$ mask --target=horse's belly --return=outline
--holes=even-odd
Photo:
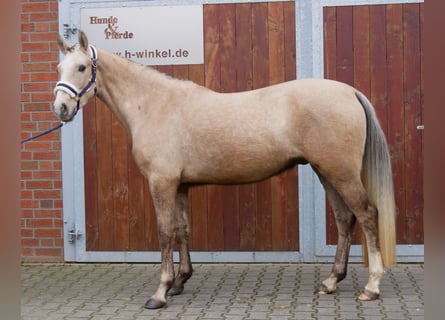
[[[294,166],[298,163],[304,163],[304,160],[296,158],[287,158],[267,157],[262,159],[254,158],[236,157],[236,155],[225,160],[209,161],[201,164],[196,163],[184,169],[182,179],[184,183],[225,184],[238,184],[255,182],[263,180],[286,170]]]

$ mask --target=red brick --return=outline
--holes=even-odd
[[[21,171],[21,175],[20,173],[21,179],[25,180],[32,179],[33,175],[33,172],[29,171]]]
[[[22,46],[22,51],[26,52],[33,51],[45,51],[49,50],[49,44],[46,42],[31,42],[27,43],[23,43]]]
[[[61,172],[59,171],[39,171],[34,173],[34,178],[37,179],[51,179],[49,180],[56,179],[61,179]],[[59,155],[57,154],[59,153],[55,152],[53,153]]]
[[[54,51],[51,51],[47,52],[34,52],[30,53],[31,61],[57,61],[58,55],[58,53]]]
[[[21,26],[21,31],[24,32],[31,32],[35,31],[35,24],[31,23],[22,23]]]
[[[31,97],[29,93],[26,93],[22,92],[21,95],[21,101],[24,102],[28,102],[30,101],[30,97]]]
[[[51,189],[53,186],[53,184],[51,180],[31,180],[26,182],[26,188],[29,189]]]
[[[59,218],[61,217],[61,213],[60,210],[54,209],[38,209],[34,211],[34,216],[37,218]]]
[[[55,112],[40,112],[36,113],[33,113],[32,116],[32,120],[35,121],[53,121],[57,120],[56,115],[53,113]]]
[[[63,248],[64,244],[64,239],[62,238],[57,238],[59,239],[54,239],[54,246]]]
[[[22,13],[20,16],[20,20],[22,23],[26,23],[30,22],[30,15],[28,14]]]
[[[25,103],[24,110],[22,111],[29,112],[43,111],[47,112],[51,108],[49,102],[31,102],[29,103]],[[32,115],[28,113],[28,116]],[[37,123],[35,122],[31,122],[35,124]],[[31,119],[27,120],[30,121],[31,121]]]
[[[29,18],[31,22],[32,21],[53,21],[57,19],[57,13],[50,12],[46,12],[44,13],[31,13]]]
[[[43,199],[45,200],[40,200],[39,202],[40,208],[50,209],[54,208],[54,201],[50,199]]]
[[[23,87],[25,91],[47,91],[45,92],[51,91],[51,89],[50,84],[45,82],[43,83],[39,82],[41,83],[24,83]]]
[[[62,233],[60,228],[44,228],[40,229],[35,229],[34,232],[36,238],[43,237],[61,237]]]
[[[58,23],[58,22],[54,22],[50,23],[50,31],[57,32],[57,34],[59,30]],[[58,51],[57,44],[53,43],[53,44],[55,47],[56,48],[52,47],[55,51]]]
[[[34,193],[34,198],[37,199],[52,199],[59,198],[61,197],[61,193],[60,190],[35,190]]]
[[[35,23],[35,31],[38,32],[45,32],[50,31],[50,24],[47,22],[38,22],[40,23]],[[53,40],[55,39],[54,37]]]
[[[34,152],[33,155],[33,160],[49,160],[58,159],[59,157],[59,153],[57,152]],[[40,174],[40,178],[46,178],[52,174],[47,172],[46,172]]]
[[[29,82],[31,77],[30,74],[26,74],[22,73],[20,77],[21,81],[24,82]]]
[[[32,153],[30,152],[26,152],[23,150],[22,149],[21,156],[21,160],[32,160]]]
[[[47,256],[60,257],[62,254],[62,249],[60,248],[36,248],[35,250],[35,254],[38,256]]]
[[[27,247],[23,247],[22,245],[22,249],[21,252],[23,257],[27,257],[28,258],[33,256],[34,254],[34,249]]]
[[[26,200],[22,199],[21,202],[21,207],[24,208],[37,208],[39,204],[39,201],[37,200]]]
[[[53,221],[52,219],[32,219],[27,221],[27,227],[52,227],[54,226]]]
[[[37,247],[39,245],[39,241],[37,239],[27,238],[22,238],[21,243],[23,247]]]
[[[21,124],[21,130],[24,131],[35,131],[37,128],[37,124],[33,122],[25,121],[27,122],[22,121]]]
[[[25,146],[26,150],[34,151],[35,150],[49,150],[51,147],[51,143],[46,141],[33,140],[35,141],[33,141],[28,142]],[[40,139],[42,138],[37,138]]]
[[[26,190],[21,190],[21,195],[21,199],[31,199],[33,198],[33,194],[32,191]]]
[[[51,92],[47,92],[39,93],[41,92],[32,93],[32,101],[38,101],[36,102],[43,101],[50,101],[54,100],[54,94],[50,91]]]
[[[34,236],[34,229],[21,228],[21,237],[24,238],[30,238]]]
[[[52,32],[42,32],[42,30],[36,30],[39,31],[41,32],[39,32],[30,34],[30,41],[47,41],[49,46],[50,41],[51,42],[53,41],[58,37]],[[43,31],[47,31],[45,30],[43,30]]]
[[[20,59],[22,63],[27,62],[29,62],[29,54],[27,53],[23,53],[23,51],[20,55]],[[23,66],[22,67],[23,69]]]
[[[62,162],[60,161],[55,161],[54,164],[54,169],[58,170],[62,170]]]
[[[59,227],[63,228],[63,226],[64,224],[62,219],[55,219],[53,222],[54,227]]]
[[[36,161],[22,161],[21,164],[21,170],[34,170],[38,169],[39,163]]]
[[[47,2],[37,2],[35,3],[28,3],[22,4],[22,12],[32,12],[30,13],[39,12],[48,12],[49,10],[49,6]]]
[[[27,63],[23,64],[23,70],[28,72],[32,72],[47,71],[47,72],[51,71],[51,66],[49,63],[45,62],[40,62],[36,63],[32,62],[31,63]]]
[[[31,73],[31,81],[57,81],[57,74],[54,72],[43,72],[39,73]]]
[[[61,200],[54,200],[54,209],[62,209],[63,207],[63,201]]]

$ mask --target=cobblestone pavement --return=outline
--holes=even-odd
[[[167,306],[159,310],[146,310],[142,306],[157,287],[160,268],[160,264],[23,264],[22,269],[22,320],[101,319],[243,319],[424,319],[424,264],[401,264],[388,270],[381,284],[381,299],[364,303],[356,299],[367,280],[367,269],[360,264],[350,264],[348,277],[342,281],[337,292],[331,295],[322,295],[314,294],[320,283],[330,273],[331,265],[317,264],[194,264],[194,276],[187,283],[184,291],[180,296],[169,297]]]

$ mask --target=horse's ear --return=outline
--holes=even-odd
[[[82,50],[86,51],[88,50],[88,39],[85,33],[81,30],[79,30],[78,37],[78,42]]]
[[[64,54],[66,54],[68,50],[69,46],[68,44],[63,38],[60,34],[58,34],[57,41],[58,46],[60,51]]]

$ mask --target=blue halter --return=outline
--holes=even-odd
[[[91,57],[92,65],[92,74],[90,79],[87,85],[79,92],[75,86],[67,82],[63,81],[59,81],[57,82],[54,90],[54,94],[57,94],[57,91],[61,90],[69,94],[72,98],[77,100],[77,104],[76,115],[80,107],[80,98],[91,89],[94,84],[95,95],[96,93],[96,83],[97,61],[97,51],[94,46],[90,45],[89,48]]]

